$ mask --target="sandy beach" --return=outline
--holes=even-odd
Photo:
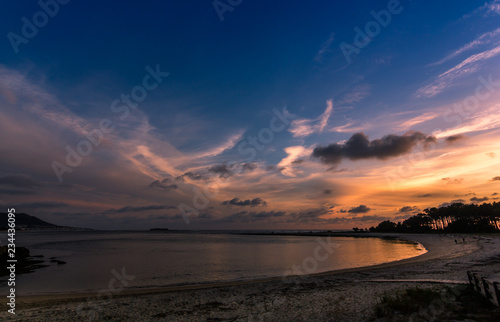
[[[467,270],[483,271],[485,276],[500,273],[500,238],[491,236],[419,234],[380,234],[376,236],[392,236],[419,242],[426,248],[427,253],[417,257],[374,266],[286,278],[279,277],[253,281],[183,286],[139,290],[126,288],[109,298],[99,299],[96,293],[18,297],[16,304],[16,316],[7,313],[5,303],[0,314],[1,320],[60,321],[74,320],[83,321],[95,320],[188,321],[336,321],[368,321],[374,319],[374,308],[383,294],[397,292],[413,286],[430,287],[437,284],[467,284]]]

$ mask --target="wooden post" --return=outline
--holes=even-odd
[[[485,297],[486,297],[486,294],[484,288],[483,283],[478,273],[473,273],[475,283],[476,287],[476,291],[478,292]]]
[[[500,306],[500,283],[498,282],[493,282],[493,290],[494,290],[497,301],[497,306]]]
[[[496,305],[498,306],[498,302],[495,291],[493,282],[483,277],[482,279],[483,285],[485,292],[486,298],[495,305]]]
[[[471,271],[467,271],[468,278],[470,286],[475,290],[476,290],[475,285],[473,274]]]

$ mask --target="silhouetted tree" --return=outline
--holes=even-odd
[[[500,202],[484,203],[480,205],[456,203],[440,208],[434,207],[425,209],[424,211],[396,224],[388,220],[382,222],[376,227],[371,227],[369,231],[380,232],[402,232],[423,233],[435,231],[443,231],[455,233],[480,232],[492,232],[500,230]]]

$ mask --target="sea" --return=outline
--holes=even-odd
[[[16,245],[28,247],[32,255],[42,255],[43,267],[26,274],[16,275],[16,295],[33,295],[96,292],[109,289],[138,289],[220,282],[252,280],[264,278],[311,274],[337,270],[367,266],[396,261],[421,255],[427,251],[420,244],[399,239],[270,235],[248,235],[229,232],[180,233],[167,231],[32,231],[16,233]],[[7,277],[1,277],[0,282],[1,287],[7,287]]]

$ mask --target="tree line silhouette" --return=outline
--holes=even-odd
[[[425,209],[422,213],[419,213],[401,222],[395,223],[389,220],[384,221],[380,223],[375,227],[368,229],[373,232],[392,232],[415,233],[443,232],[458,233],[489,232],[494,232],[500,230],[500,202],[494,202],[492,203],[484,203],[480,205],[472,204],[455,203],[447,206],[438,208],[434,207]]]

